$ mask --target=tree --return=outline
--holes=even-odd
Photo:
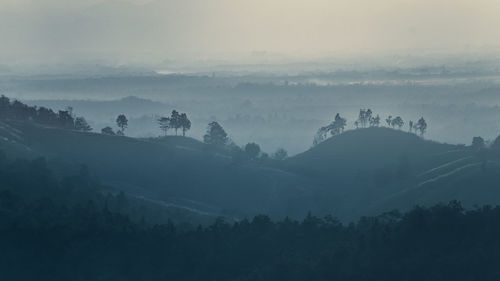
[[[170,118],[168,117],[161,117],[157,119],[157,121],[161,130],[164,132],[165,136],[167,135],[168,131],[169,128],[170,130]]]
[[[391,126],[392,122],[392,116],[390,115],[386,118],[385,122],[386,120],[387,126]]]
[[[318,130],[316,135],[313,141],[313,144],[316,145],[326,139],[329,132],[333,137],[333,135],[337,135],[342,133],[344,131],[347,121],[344,117],[343,119],[338,112],[335,117],[333,122],[326,126],[322,127]]]
[[[116,135],[112,128],[108,126],[106,127],[101,129],[101,133],[107,135]]]
[[[37,118],[39,122],[44,124],[51,125],[56,125],[58,121],[58,116],[53,110],[43,107],[39,107],[37,110]]]
[[[75,130],[77,130],[87,132],[92,131],[92,127],[88,124],[84,117],[77,117],[75,120]]]
[[[426,131],[427,127],[427,124],[424,118],[422,116],[417,122],[417,123],[414,127],[416,131],[419,131],[421,136],[423,136]]]
[[[347,121],[344,117],[343,119],[338,112],[335,117],[332,130],[332,134],[339,134],[344,132],[345,127],[347,123]]]
[[[75,118],[73,111],[74,110],[73,107],[69,106],[66,106],[65,109],[71,117]]]
[[[399,116],[398,116],[391,121],[391,125],[392,127],[396,127],[397,126],[400,130],[401,128],[404,124],[404,123],[403,119]]]
[[[286,150],[282,148],[279,148],[272,156],[273,159],[278,160],[283,160],[287,158],[288,156],[288,154]]]
[[[227,134],[220,124],[218,122],[214,121],[208,124],[207,131],[203,139],[206,144],[215,145],[221,146],[226,144],[228,142],[228,138]]]
[[[370,121],[372,117],[372,113],[371,109],[366,109],[368,110],[362,109],[361,108],[358,117],[358,124],[362,126],[361,127],[365,128]]]
[[[485,142],[483,138],[479,136],[477,137],[473,137],[472,144],[472,148],[479,150],[484,148],[485,146]]]
[[[380,124],[380,116],[378,115],[375,117],[371,117],[369,121],[371,127],[378,127]]]
[[[186,131],[190,130],[191,126],[191,122],[188,118],[185,112],[180,115],[180,126],[182,130],[183,136],[185,136]]]
[[[176,136],[179,128],[181,128],[181,118],[179,113],[175,110],[173,110],[171,114],[170,121],[170,128],[173,128],[175,131]]]
[[[326,127],[322,127],[320,128],[319,128],[315,136],[314,137],[313,142],[313,146],[315,146],[324,141],[327,137],[327,131]]]
[[[69,111],[61,111],[61,109],[58,113],[58,117],[60,124],[63,128],[74,128],[75,124],[74,125],[74,120]]]
[[[124,131],[128,126],[128,120],[124,114],[120,114],[117,118],[116,121],[117,125],[120,129],[121,130],[117,132],[117,134],[122,135],[124,135]]]
[[[368,123],[369,125],[369,122],[372,118],[372,111],[371,109],[367,109],[365,112],[365,123]]]
[[[245,152],[248,156],[251,159],[255,159],[259,156],[260,152],[260,147],[258,144],[254,143],[248,143],[245,147]]]
[[[409,123],[409,132],[411,133],[413,131],[414,125],[413,121],[410,120]]]

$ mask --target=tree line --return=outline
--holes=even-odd
[[[313,141],[313,145],[316,145],[328,138],[330,136],[334,136],[343,133],[347,124],[347,119],[342,117],[337,113],[331,123],[318,129]],[[374,115],[372,109],[360,109],[357,120],[353,122],[355,129],[371,127],[377,127],[381,126],[381,119],[379,115]],[[427,129],[427,122],[422,116],[417,122],[411,121],[408,122],[409,129],[407,130],[411,133],[419,133],[422,138]],[[406,124],[402,117],[389,115],[385,120],[388,127],[401,129]]]
[[[56,113],[51,109],[45,107],[29,106],[17,100],[11,100],[3,95],[0,98],[0,118],[5,119],[10,119],[26,121],[32,121],[41,124],[54,127],[83,131],[87,132],[92,130],[92,128],[87,122],[84,117],[78,117],[73,114],[73,108],[68,107],[64,110],[60,110]]]
[[[184,135],[185,137],[186,132],[191,129],[191,122],[188,117],[186,113],[179,113],[178,111],[174,110],[173,110],[170,116],[171,117],[168,117],[162,116],[157,119],[158,124],[160,128],[164,133],[166,136],[167,134],[169,129],[173,129],[175,131],[175,135],[177,135],[179,129],[181,129],[183,137]]]
[[[73,114],[73,107],[68,107],[64,110],[60,110],[56,112],[51,109],[45,107],[29,106],[17,100],[12,100],[2,95],[0,98],[0,119],[9,119],[34,122],[43,125],[65,129],[89,132],[93,130],[84,117],[78,117]],[[282,160],[288,156],[286,150],[281,148],[270,156],[261,152],[259,144],[253,143],[249,143],[242,148],[236,146],[230,139],[223,127],[217,121],[213,121],[208,124],[206,133],[203,137],[203,142],[208,145],[215,146],[228,146],[238,152],[245,152],[250,159],[265,158],[270,157],[278,160]],[[181,113],[174,109],[169,116],[161,116],[156,119],[157,124],[165,136],[170,130],[174,131],[177,136],[180,129],[183,137],[191,128],[191,122],[186,113]],[[119,114],[115,121],[117,129],[107,126],[101,129],[101,134],[116,136],[124,136],[129,121],[125,114]]]

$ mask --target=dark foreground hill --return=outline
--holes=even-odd
[[[425,140],[413,134],[386,128],[372,128],[349,131],[331,138],[303,153],[283,161],[261,161],[244,159],[229,149],[208,146],[194,139],[174,136],[154,139],[137,139],[45,127],[28,122],[4,121],[0,123],[0,147],[13,157],[20,156],[26,157],[45,156],[57,171],[74,170],[84,164],[113,192],[125,191],[127,195],[164,206],[179,207],[187,211],[215,217],[221,215],[238,218],[260,214],[267,214],[274,218],[290,217],[302,217],[309,211],[315,214],[332,214],[342,219],[355,220],[360,216],[376,214],[396,208],[406,210],[417,204],[427,205],[459,199],[467,206],[478,204],[500,204],[500,157],[492,150],[445,144]]]

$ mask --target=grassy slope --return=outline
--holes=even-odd
[[[443,201],[458,199],[469,205],[487,203],[500,203],[500,168],[496,161],[500,158],[488,152],[477,152],[468,147],[445,144],[425,140],[413,134],[387,128],[369,128],[349,131],[341,135],[333,137],[305,152],[287,160],[286,165],[289,170],[330,184],[330,196],[342,198],[343,205],[340,209],[344,212],[342,217],[351,217],[382,212],[395,208],[406,209],[416,204],[432,204]],[[485,162],[486,169],[482,168]],[[494,187],[498,185],[498,190]]]
[[[498,161],[499,156],[482,154],[465,147],[438,143],[424,140],[413,134],[386,128],[372,128],[349,131],[334,137],[303,153],[288,159],[277,166],[264,165],[250,161],[236,162],[228,150],[210,148],[194,139],[173,136],[156,139],[137,139],[61,130],[17,122],[0,123],[0,141],[5,149],[24,155],[45,155],[62,163],[85,163],[105,182],[132,195],[154,198],[156,203],[183,207],[204,213],[244,216],[262,213],[278,216],[301,216],[310,211],[320,214],[331,213],[345,219],[354,219],[361,215],[374,214],[394,208],[408,208],[416,204],[428,204],[460,198],[465,204],[500,203],[500,194],[495,187],[499,183],[500,167],[493,161]],[[486,161],[486,169],[482,163]]]
[[[161,140],[138,139],[89,133],[85,133],[42,127],[32,124],[16,122],[9,122],[9,126],[18,128],[20,136],[17,144],[20,152],[23,147],[28,147],[36,154],[45,155],[52,159],[60,159],[61,162],[84,163],[88,165],[91,171],[95,171],[101,180],[131,194],[170,202],[174,200],[176,204],[181,204],[205,211],[243,215],[252,215],[258,213],[266,213],[275,216],[291,215],[295,217],[313,209],[311,186],[308,181],[293,174],[276,169],[260,166],[254,162],[235,163],[228,151],[217,149],[210,149],[196,140],[179,137],[168,137]],[[2,135],[8,135],[8,130],[2,130]]]

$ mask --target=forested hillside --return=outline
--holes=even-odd
[[[301,221],[287,219],[273,223],[267,216],[259,216],[232,224],[219,220],[209,227],[201,227],[195,230],[182,231],[174,224],[157,225],[152,227],[133,222],[126,217],[92,205],[69,208],[60,204],[44,201],[29,205],[18,205],[6,194],[1,192],[0,217],[0,270],[4,280],[222,280],[371,280],[375,281],[410,280],[495,280],[500,276],[499,265],[500,209],[488,207],[466,211],[456,202],[429,208],[417,208],[405,214],[394,212],[371,218],[363,218],[354,224],[344,225],[332,217],[321,218],[310,216]]]

